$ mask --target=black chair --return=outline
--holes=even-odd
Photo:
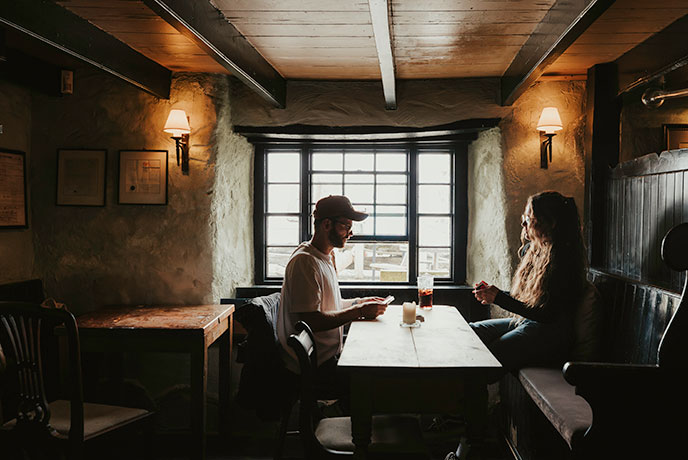
[[[36,304],[16,302],[0,302],[0,372],[3,392],[14,389],[12,400],[16,402],[15,417],[0,426],[0,434],[11,441],[17,454],[44,455],[54,459],[54,454],[45,454],[57,450],[62,451],[70,459],[84,458],[85,443],[97,438],[102,439],[120,433],[130,435],[137,429],[152,430],[153,413],[148,410],[100,404],[85,403],[83,399],[79,339],[76,321],[73,315],[66,310],[46,308]],[[45,344],[50,332],[59,325],[64,328],[68,363],[62,363],[64,384],[69,393],[69,400],[58,399],[49,402],[46,394],[43,358],[50,343]],[[3,455],[7,453],[7,442],[3,442]]]
[[[298,398],[298,382],[295,376],[285,368],[281,357],[276,328],[277,316],[280,300],[280,292],[269,295],[246,299],[222,299],[226,303],[233,303],[238,306],[233,318],[246,329],[247,338],[237,345],[237,361],[243,364],[237,396],[237,401],[242,407],[253,410],[261,420],[267,421],[280,420],[273,460],[281,460],[286,435],[299,435],[298,431],[288,430],[292,409]]]
[[[319,418],[317,404],[314,392],[314,377],[317,370],[317,348],[311,328],[305,322],[297,322],[296,327],[299,334],[290,336],[287,342],[297,355],[300,368],[300,390],[299,427],[305,458],[310,459],[332,459],[353,455],[354,447],[351,437],[351,418],[347,417]],[[369,455],[379,457],[419,459],[431,458],[423,440],[418,418],[411,415],[386,415],[373,417],[371,443],[369,447]]]

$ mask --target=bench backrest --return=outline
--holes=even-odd
[[[679,305],[681,295],[651,285],[590,269],[589,278],[597,287],[604,299],[605,309],[602,342],[602,360],[608,362],[646,364],[657,364],[657,354],[660,341],[669,321]]]

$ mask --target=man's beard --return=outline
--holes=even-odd
[[[336,230],[334,227],[329,231],[328,235],[328,239],[330,243],[334,247],[338,248],[342,248],[344,247],[346,242],[346,238],[341,236]]]

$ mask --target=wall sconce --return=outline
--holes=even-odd
[[[177,165],[180,166],[180,150],[181,152],[181,168],[184,175],[189,175],[189,138],[190,128],[188,119],[184,110],[178,109],[172,109],[170,112],[164,127],[164,132],[171,133],[176,145],[176,149]]]
[[[541,131],[541,135],[545,137],[541,144],[541,163],[540,167],[544,169],[548,169],[548,155],[550,164],[552,161],[552,138],[556,135],[555,132],[563,129],[563,127],[558,111],[556,107],[544,107],[537,125],[537,130]]]

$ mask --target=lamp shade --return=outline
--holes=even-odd
[[[185,111],[180,109],[172,109],[170,112],[167,120],[164,127],[164,132],[171,133],[175,137],[179,137],[184,134],[190,134],[190,129],[187,117]]]
[[[539,120],[537,126],[537,130],[543,131],[547,134],[552,134],[557,131],[563,129],[562,122],[556,107],[545,107],[542,112]]]

